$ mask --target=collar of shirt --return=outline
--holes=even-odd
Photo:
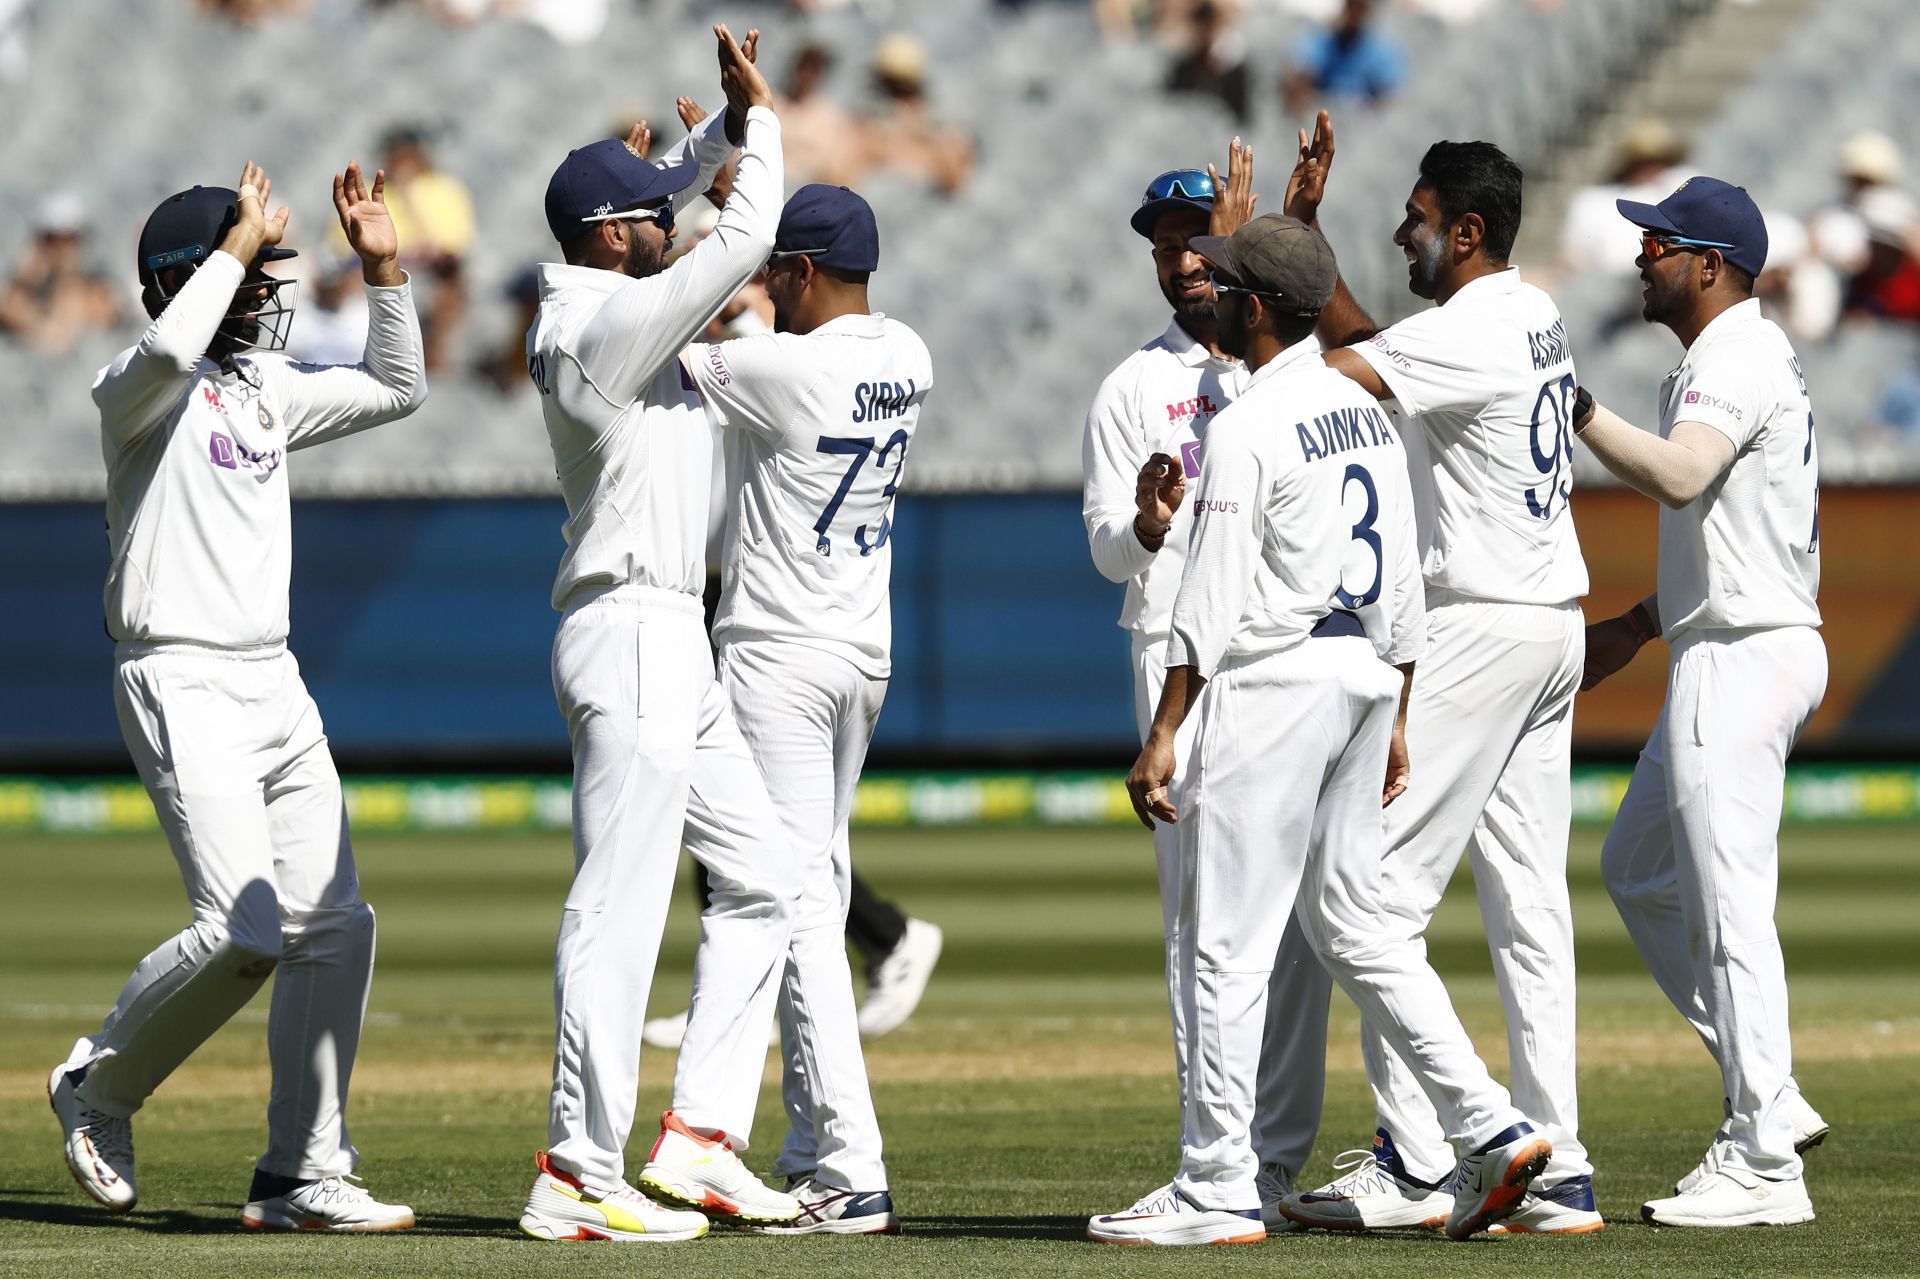
[[[1210,364],[1223,370],[1239,367],[1240,362],[1228,357],[1217,357],[1186,330],[1177,318],[1171,321],[1161,340],[1172,353],[1184,364],[1190,367],[1199,367]]]
[[[1701,354],[1711,348],[1714,342],[1733,335],[1756,320],[1764,319],[1758,298],[1749,298],[1727,309],[1708,323],[1684,353],[1681,361],[1665,378],[1670,382],[1695,363]]]
[[[622,272],[562,263],[542,263],[537,267],[541,301],[576,291],[587,291],[609,294],[632,280]]]
[[[1510,266],[1502,270],[1476,278],[1461,287],[1449,300],[1448,305],[1470,294],[1476,297],[1484,295],[1489,296],[1510,294],[1517,290],[1522,283],[1518,267]]]
[[[1248,389],[1265,382],[1284,371],[1304,367],[1311,363],[1319,364],[1322,359],[1322,353],[1314,343],[1304,340],[1292,345],[1253,374],[1248,383]]]
[[[861,337],[880,337],[884,332],[885,314],[877,312],[863,314],[851,313],[835,317],[812,330],[812,334],[842,334]]]

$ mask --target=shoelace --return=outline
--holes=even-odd
[[[321,1179],[305,1189],[312,1205],[318,1208],[331,1202],[343,1206],[369,1203],[373,1201],[372,1195],[357,1183],[359,1179],[350,1173]]]
[[[1169,1213],[1178,1212],[1182,1201],[1174,1185],[1171,1183],[1151,1193],[1136,1203],[1130,1211],[1136,1214]]]
[[[133,1140],[130,1120],[91,1110],[83,1110],[80,1116],[87,1138],[97,1154],[110,1162],[117,1160],[131,1161],[133,1157]]]
[[[1354,1197],[1360,1194],[1385,1193],[1398,1189],[1390,1173],[1381,1165],[1371,1149],[1355,1149],[1343,1152],[1334,1159],[1333,1166],[1336,1171],[1348,1170],[1318,1193]]]

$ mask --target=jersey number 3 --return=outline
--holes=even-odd
[[[856,477],[870,455],[875,466],[883,469],[892,455],[892,472],[880,495],[878,519],[872,539],[868,540],[869,525],[864,521],[854,529],[853,539],[863,557],[887,544],[891,532],[890,508],[904,462],[908,438],[906,429],[898,429],[876,450],[874,437],[818,437],[816,449],[818,453],[846,455],[852,458],[835,491],[812,527],[817,537],[816,552],[829,556],[832,551],[830,529],[852,490]]]
[[[1348,609],[1360,609],[1373,603],[1380,597],[1384,576],[1384,548],[1376,523],[1380,510],[1377,490],[1370,474],[1361,464],[1348,465],[1344,475],[1341,490],[1343,502],[1349,485],[1357,482],[1361,485],[1365,499],[1364,512],[1351,529],[1351,540],[1362,543],[1371,551],[1374,563],[1372,583],[1363,593],[1356,595],[1347,590],[1343,582],[1336,590],[1335,595],[1339,602]]]

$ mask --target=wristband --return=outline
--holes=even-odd
[[[1582,433],[1591,422],[1597,408],[1594,399],[1584,386],[1577,386],[1574,404],[1573,423],[1572,429],[1576,436]]]
[[[1642,604],[1637,604],[1622,616],[1639,643],[1643,646],[1655,638],[1657,633],[1654,629]]]

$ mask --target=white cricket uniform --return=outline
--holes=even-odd
[[[1602,851],[1603,876],[1634,940],[1662,989],[1700,1033],[1721,1066],[1733,1140],[1727,1163],[1766,1177],[1791,1178],[1802,1170],[1781,1093],[1793,1087],[1786,978],[1774,917],[1778,872],[1778,835],[1787,755],[1824,695],[1828,660],[1819,631],[1818,454],[1811,408],[1800,364],[1785,334],[1749,299],[1718,316],[1703,330],[1661,388],[1661,436],[1681,422],[1700,422],[1725,434],[1736,450],[1730,466],[1693,503],[1660,513],[1658,610],[1671,651],[1667,698]]]
[[[891,664],[890,538],[894,497],[933,375],[923,341],[905,324],[874,314],[841,316],[806,334],[772,333],[689,349],[685,361],[724,443],[729,498],[722,553],[723,588],[714,625],[720,680],[793,849],[802,883],[778,1006],[783,1052],[783,1099],[791,1126],[774,1171],[785,1176],[808,1174],[840,1190],[881,1190],[889,1185],[860,1043],[852,977],[844,950],[851,874],[848,828],[855,790],[887,687]]]
[[[80,1089],[87,1105],[128,1116],[278,969],[267,1027],[272,1076],[264,1172],[307,1180],[348,1173],[358,1160],[344,1123],[348,1088],[372,972],[375,921],[360,894],[337,776],[318,713],[287,650],[291,524],[286,468],[290,453],[406,415],[426,396],[422,343],[409,285],[368,289],[370,324],[359,365],[315,366],[263,351],[243,354],[226,370],[204,355],[246,271],[237,258],[215,251],[135,345],[118,356],[94,381],[108,475],[108,530],[112,556],[105,597],[108,630],[116,642],[115,698],[122,733],[177,860],[193,911],[192,923],[141,961],[98,1032],[77,1041],[67,1065],[91,1068]]]
[[[1155,451],[1181,459],[1190,486],[1198,476],[1205,434],[1211,420],[1243,391],[1249,376],[1241,362],[1213,355],[1174,319],[1164,333],[1135,352],[1103,381],[1088,415],[1083,438],[1084,520],[1095,565],[1105,578],[1127,587],[1119,624],[1129,631],[1137,729],[1145,743],[1164,684],[1166,643],[1192,525],[1191,506],[1179,513],[1158,552],[1143,548],[1134,531],[1136,482],[1140,469]],[[1316,1026],[1277,1025],[1270,1030],[1260,1073],[1255,1145],[1263,1163],[1277,1163],[1296,1174],[1302,1169],[1317,1137],[1324,1093],[1326,1007],[1332,982],[1297,925],[1287,927],[1275,965],[1269,1004],[1275,1015],[1317,1005],[1323,1010]],[[1186,1032],[1178,986],[1179,837],[1173,826],[1161,825],[1153,833],[1178,1079],[1185,1088]],[[1192,726],[1182,726],[1181,744],[1191,740]]]
[[[645,279],[579,266],[542,264],[540,305],[526,347],[570,517],[553,603],[563,614],[553,650],[553,679],[572,742],[575,877],[565,905],[556,959],[557,1046],[549,1125],[550,1159],[602,1191],[621,1181],[636,1102],[641,1028],[682,842],[708,868],[712,890],[696,958],[696,992],[674,1080],[674,1110],[691,1126],[725,1131],[737,1149],[747,1146],[797,882],[783,835],[714,671],[701,606],[712,442],[700,401],[677,355],[762,264],[772,244],[783,182],[779,125],[770,110],[750,109],[733,192],[713,232],[665,270]],[[676,198],[676,207],[696,197],[729,154],[721,111],[700,126],[670,162],[699,164],[702,178]]]
[[[1564,324],[1551,298],[1511,268],[1464,285],[1446,304],[1415,315],[1351,349],[1377,371],[1405,415],[1428,611],[1427,653],[1414,686],[1406,730],[1411,767],[1409,790],[1388,809],[1388,903],[1401,934],[1419,944],[1463,853],[1468,853],[1507,1029],[1514,1100],[1554,1143],[1543,1187],[1593,1172],[1578,1138],[1573,932],[1566,876],[1573,704],[1584,662],[1584,622],[1577,601],[1589,584],[1570,511],[1574,366]],[[1378,1126],[1390,1132],[1408,1173],[1422,1181],[1443,1182],[1456,1162],[1440,1122],[1411,1068],[1389,1051],[1375,1027],[1362,1025],[1362,1045],[1376,1099]]]
[[[1480,1061],[1420,949],[1385,924],[1381,795],[1402,680],[1392,665],[1417,660],[1423,649],[1423,613],[1406,460],[1385,411],[1306,346],[1290,349],[1255,374],[1240,399],[1214,419],[1193,498],[1197,519],[1172,617],[1167,666],[1192,665],[1207,681],[1190,715],[1198,721],[1178,802],[1181,849],[1180,979],[1190,1046],[1178,1188],[1200,1207],[1245,1212],[1259,1204],[1251,1131],[1270,973],[1291,904],[1320,960],[1396,1049],[1414,1062],[1453,1139],[1477,1148],[1523,1119]],[[1322,619],[1357,620],[1366,633],[1310,637]]]

